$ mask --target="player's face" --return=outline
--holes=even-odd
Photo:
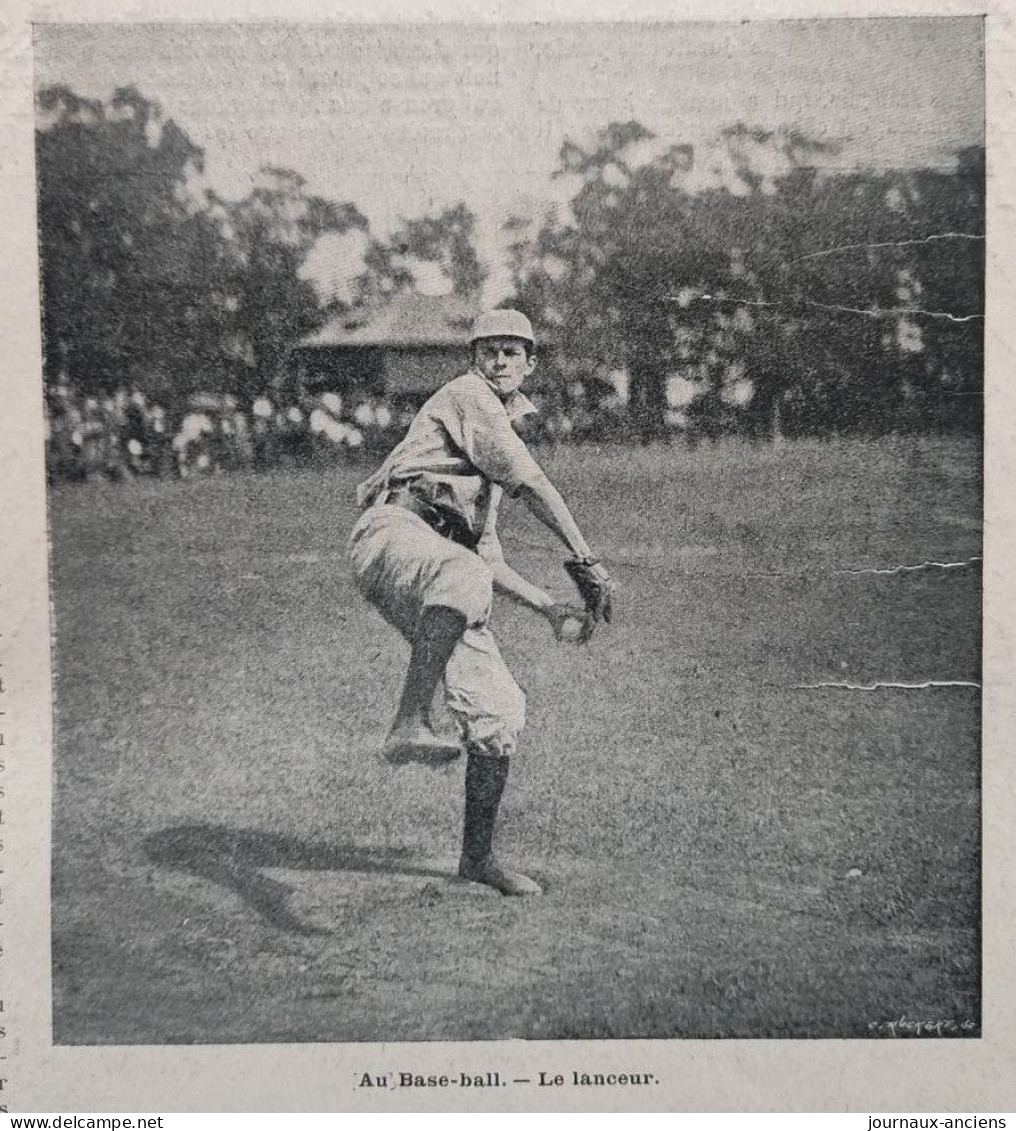
[[[536,367],[536,356],[527,356],[525,344],[519,339],[508,337],[480,339],[474,346],[475,365],[481,373],[503,396],[518,389]]]

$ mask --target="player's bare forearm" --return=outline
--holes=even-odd
[[[526,580],[502,560],[488,563],[492,573],[495,591],[536,612],[546,615],[555,603],[552,597],[542,589]]]
[[[583,601],[588,621],[579,639],[586,640],[591,632],[590,625],[602,621],[609,624],[612,620],[615,585],[608,573],[592,552],[573,519],[562,497],[542,473],[520,489],[518,493],[532,513],[560,537],[574,556],[564,565],[578,588]]]
[[[556,602],[550,595],[521,576],[503,561],[489,563],[491,569],[495,590],[544,617],[550,624],[557,640],[577,644],[585,644],[593,633],[594,620],[583,607]]]
[[[519,490],[517,496],[528,508],[532,514],[557,535],[576,558],[587,558],[593,556],[590,548],[580,531],[561,495],[549,480],[545,476],[542,480],[522,486]]]

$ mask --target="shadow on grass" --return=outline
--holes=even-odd
[[[347,871],[374,874],[398,874],[449,880],[449,873],[412,864],[410,850],[369,848],[346,844],[338,845],[252,830],[235,830],[220,826],[195,824],[166,829],[149,835],[143,842],[144,852],[153,863],[219,883],[235,892],[274,926],[283,930],[306,935],[331,933],[300,921],[287,904],[293,888],[260,873],[265,867],[313,871]]]

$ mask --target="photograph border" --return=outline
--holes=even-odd
[[[1009,596],[1016,537],[1012,475],[1016,405],[1009,371],[1016,353],[1016,225],[1012,222],[1016,192],[1016,37],[1013,2],[871,3],[734,2],[723,5],[723,21],[880,16],[986,16],[987,150],[987,260],[983,715],[983,1037],[964,1040],[679,1040],[205,1046],[53,1047],[51,1015],[49,868],[51,841],[52,692],[33,137],[32,23],[44,22],[427,22],[571,22],[711,20],[717,12],[709,0],[672,4],[644,0],[623,5],[569,1],[484,5],[463,0],[432,0],[428,4],[254,0],[242,5],[218,0],[136,0],[128,6],[103,0],[5,1],[0,28],[0,210],[7,220],[0,314],[5,355],[4,402],[0,420],[4,488],[0,502],[0,673],[4,680],[3,848],[0,857],[0,977],[6,1026],[3,1098],[11,1111],[439,1111],[466,1110],[991,1112],[1016,1110],[1016,950],[1013,946],[1016,770],[1011,754],[1014,718],[1011,642],[1016,639],[1016,617]],[[569,1072],[573,1069],[594,1072],[652,1072],[660,1082],[655,1088],[505,1089],[490,1097],[477,1090],[356,1090],[362,1072]]]

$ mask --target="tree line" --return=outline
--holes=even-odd
[[[820,435],[980,427],[983,383],[984,152],[972,147],[957,154],[955,171],[842,169],[828,166],[836,148],[794,131],[729,127],[720,138],[729,173],[726,183],[692,189],[695,147],[675,143],[638,164],[629,157],[654,138],[639,122],[607,126],[589,148],[566,141],[557,173],[578,182],[567,216],[514,221],[513,265],[518,300],[560,334],[563,355],[580,365],[618,366],[629,370],[631,419],[644,440],[657,437],[666,426],[669,382],[695,394],[684,411],[689,425],[706,434],[735,429],[762,438],[778,433]]]
[[[45,372],[48,382],[67,381],[83,392],[101,394],[129,385],[154,398],[177,402],[196,391],[230,393],[248,401],[279,383],[291,345],[348,306],[377,303],[414,283],[407,259],[436,262],[458,293],[477,294],[486,278],[473,244],[474,216],[461,203],[430,216],[407,220],[386,240],[371,233],[367,218],[354,203],[329,201],[311,192],[300,173],[268,164],[260,169],[247,196],[233,202],[200,185],[205,154],[159,106],[134,88],[117,89],[108,103],[80,97],[64,85],[39,91],[36,138]],[[322,236],[364,233],[364,267],[350,302],[323,298],[305,275],[309,256]]]
[[[831,166],[832,147],[794,131],[731,126],[718,139],[728,167],[724,182],[704,185],[694,177],[701,156],[691,144],[662,144],[637,122],[617,122],[602,129],[590,146],[565,140],[555,176],[568,179],[569,204],[538,217],[514,217],[505,224],[515,294],[508,300],[531,314],[566,375],[582,379],[624,369],[630,382],[627,424],[646,442],[665,435],[675,419],[696,434],[818,435],[980,427],[983,385],[984,158],[980,147],[959,152],[953,169],[870,170]],[[134,88],[120,88],[105,104],[56,85],[38,93],[37,160],[45,376],[88,394],[129,386],[170,404],[198,391],[231,393],[247,401],[280,384],[291,346],[337,311],[376,304],[414,285],[413,262],[436,263],[455,293],[478,300],[487,274],[475,245],[475,215],[462,203],[404,222],[387,238],[376,235],[357,203],[325,200],[294,170],[265,165],[244,198],[231,201],[200,185],[205,154],[159,106]],[[307,261],[320,238],[351,233],[364,238],[363,270],[347,300],[323,298],[306,276]]]

